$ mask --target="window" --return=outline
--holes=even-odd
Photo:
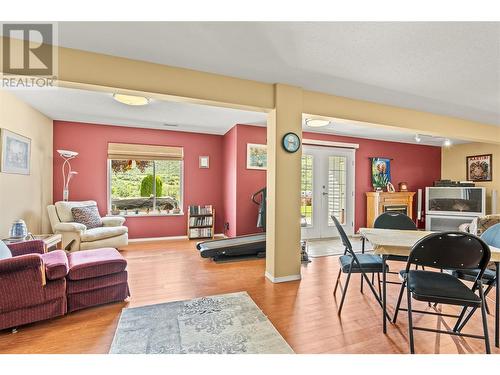
[[[183,165],[181,148],[170,148],[158,146],[150,146],[115,144],[109,144],[108,149],[109,177],[109,204],[112,214],[129,215],[158,215],[177,214],[181,213],[182,207]]]
[[[330,215],[334,215],[342,225],[346,224],[346,215],[345,215],[347,199],[346,195],[346,191],[347,169],[346,171],[347,159],[345,156],[330,156],[328,164],[328,223],[330,227],[334,225]]]
[[[301,161],[302,166],[301,173],[301,227],[307,227],[312,226],[312,220],[313,178],[313,155],[303,155]]]

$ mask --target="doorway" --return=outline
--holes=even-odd
[[[339,236],[330,215],[334,215],[339,221],[348,235],[352,235],[354,231],[354,203],[355,149],[327,147],[321,146],[307,146],[303,146],[301,184],[301,234],[303,239],[315,239]]]

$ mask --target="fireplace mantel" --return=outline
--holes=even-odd
[[[375,220],[379,215],[387,211],[404,211],[409,217],[413,219],[413,198],[416,192],[366,192],[367,200],[367,227],[372,228]]]

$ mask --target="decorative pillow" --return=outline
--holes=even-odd
[[[12,254],[10,250],[4,242],[0,241],[0,260],[5,259],[12,258]]]
[[[96,205],[90,205],[92,206],[74,207],[71,210],[74,222],[80,223],[85,225],[89,229],[95,228],[103,226],[101,218]]]

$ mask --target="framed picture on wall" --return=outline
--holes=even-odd
[[[466,176],[468,181],[480,182],[483,181],[492,181],[492,154],[487,154],[483,155],[466,156]]]
[[[209,167],[209,156],[199,156],[199,168],[202,169],[208,169]]]
[[[391,170],[390,165],[391,159],[387,158],[374,157],[370,158],[371,168],[371,179],[374,190],[378,190],[387,188],[387,186],[391,181]]]
[[[4,129],[0,129],[0,136],[1,140],[0,145],[0,171],[4,173],[8,173],[30,175],[31,139]]]
[[[252,144],[248,143],[247,146],[247,169],[267,170],[267,145],[259,144]]]

